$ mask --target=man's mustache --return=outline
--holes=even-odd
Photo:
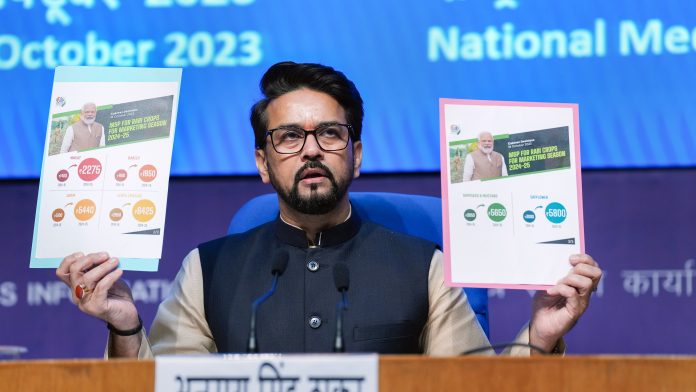
[[[304,164],[302,168],[301,168],[296,172],[294,184],[299,184],[302,179],[302,174],[305,170],[310,169],[321,169],[324,173],[325,176],[329,179],[332,184],[336,184],[335,179],[333,174],[329,168],[318,161],[309,161]]]

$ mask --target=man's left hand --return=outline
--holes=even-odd
[[[534,298],[532,308],[532,316],[529,333],[530,344],[549,352],[554,348],[560,338],[573,327],[579,318],[585,311],[589,304],[591,293],[595,291],[603,273],[598,265],[588,254],[572,255],[569,260],[572,268],[567,275],[554,286],[544,291],[538,291]]]

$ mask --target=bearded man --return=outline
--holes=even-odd
[[[464,164],[464,168],[463,181],[469,181],[482,179],[499,177],[508,175],[504,157],[499,153],[493,150],[494,146],[494,142],[492,134],[488,132],[481,132],[478,138],[478,148],[467,155]]]
[[[442,252],[433,243],[393,231],[360,218],[352,208],[347,189],[360,172],[363,151],[361,137],[363,113],[362,98],[352,82],[342,73],[324,65],[286,62],[273,65],[260,80],[264,97],[251,108],[251,122],[255,136],[257,169],[263,182],[272,184],[277,192],[280,212],[277,219],[240,234],[231,235],[199,245],[185,259],[168,298],[160,306],[148,340],[116,258],[104,253],[85,255],[78,253],[66,257],[55,272],[75,293],[73,300],[82,311],[106,321],[110,332],[109,356],[146,357],[158,354],[226,352],[245,352],[249,343],[251,305],[269,286],[275,268],[284,270],[274,295],[267,299],[256,321],[258,348],[264,352],[328,352],[334,348],[335,317],[340,296],[332,277],[342,263],[350,268],[350,306],[343,319],[345,352],[422,353],[433,355],[456,355],[472,348],[491,347],[461,289],[444,285]],[[555,286],[535,297],[531,324],[521,332],[517,342],[532,345],[549,352],[559,348],[562,335],[573,326],[587,307],[591,293],[602,275],[596,263],[587,254],[570,257],[571,272]],[[284,261],[287,267],[276,267],[276,260]]]
[[[77,122],[68,127],[62,141],[60,153],[77,151],[81,151],[93,148],[105,146],[104,128],[102,124],[96,122],[97,106],[93,103],[85,103],[81,109],[80,118]]]

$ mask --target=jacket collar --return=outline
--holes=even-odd
[[[318,234],[316,245],[310,245],[306,237],[306,233],[300,228],[287,223],[278,215],[275,224],[275,231],[276,235],[280,241],[299,248],[320,247],[328,247],[338,245],[347,241],[354,237],[358,232],[361,226],[362,221],[351,205],[351,211],[349,217],[345,221]]]

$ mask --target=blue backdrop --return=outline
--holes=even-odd
[[[184,67],[172,173],[178,175],[255,174],[252,152],[253,140],[248,120],[249,107],[259,96],[257,83],[266,67],[286,59],[326,63],[344,71],[362,91],[366,104],[364,171],[439,171],[437,97],[481,99],[572,102],[580,103],[583,164],[585,168],[696,166],[696,111],[691,110],[696,93],[696,2],[679,0],[645,1],[630,0],[566,2],[535,0],[301,0],[66,0],[60,1],[0,0],[0,141],[0,178],[38,177],[40,169],[54,66],[59,65],[100,65]]]

